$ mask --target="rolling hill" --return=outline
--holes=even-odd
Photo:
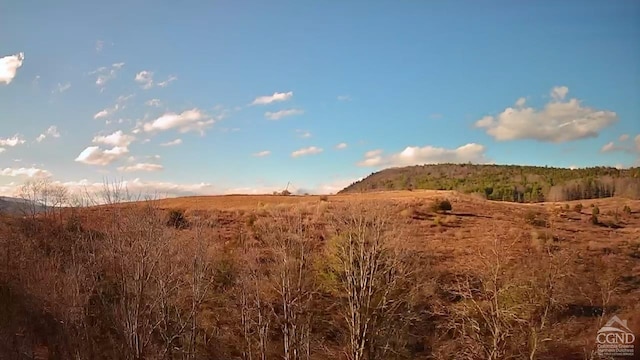
[[[443,164],[390,168],[374,173],[367,177],[348,186],[338,193],[356,193],[373,191],[427,189],[432,190],[457,190],[465,193],[476,194],[491,200],[523,202],[563,201],[602,198],[617,196],[640,199],[640,168],[620,169],[609,167],[598,167],[575,169],[529,166],[507,165]]]

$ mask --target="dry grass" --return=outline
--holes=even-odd
[[[455,358],[463,345],[455,338],[455,300],[447,287],[462,277],[470,279],[464,295],[475,300],[473,278],[486,278],[486,256],[498,240],[509,244],[507,280],[524,287],[548,262],[556,264],[559,258],[566,259],[562,273],[566,278],[553,320],[553,333],[544,333],[547,329],[535,329],[552,338],[552,346],[542,345],[538,351],[549,358],[583,359],[583,352],[593,345],[594,336],[603,320],[600,314],[607,308],[606,316],[614,312],[640,334],[640,214],[640,201],[614,198],[561,203],[519,204],[488,201],[454,192],[417,190],[328,196],[326,201],[317,196],[255,196],[239,195],[164,199],[151,202],[167,220],[171,210],[181,210],[192,226],[186,230],[166,227],[171,237],[171,263],[190,263],[196,238],[206,239],[206,257],[213,275],[210,298],[203,302],[200,326],[210,328],[216,343],[200,346],[203,351],[226,351],[225,356],[242,348],[237,286],[247,267],[258,269],[253,276],[266,283],[251,285],[264,289],[263,300],[271,301],[274,309],[281,305],[274,294],[268,274],[274,259],[274,236],[290,230],[278,227],[275,215],[298,214],[300,227],[313,243],[314,254],[313,275],[324,290],[315,292],[313,305],[314,327],[310,340],[315,343],[316,358],[339,357],[344,353],[346,332],[335,313],[340,297],[325,287],[336,280],[322,270],[330,265],[322,255],[338,231],[336,221],[354,214],[354,205],[362,214],[373,208],[389,217],[389,226],[393,231],[393,249],[411,255],[413,278],[417,278],[410,302],[416,318],[411,336],[404,339],[412,350],[411,358]],[[79,209],[77,213],[86,229],[108,232],[113,221],[125,209],[133,216],[144,205],[135,203]],[[56,293],[65,284],[61,279],[59,288],[38,287],[38,276],[54,274],[62,267],[55,258],[47,262],[37,262],[40,272],[28,272],[30,297],[47,299],[45,308],[60,309],[67,299]],[[591,224],[588,213],[591,203],[600,208],[600,222],[614,221],[614,214],[626,205],[632,209],[631,214],[618,216],[617,227]],[[437,197],[451,200],[454,209],[446,214],[434,214],[429,206]],[[13,251],[28,251],[38,238],[30,237],[27,243],[3,243]],[[281,328],[275,311],[270,336],[275,340]],[[544,225],[527,223],[527,214],[532,212],[545,220]],[[277,357],[282,352],[276,340],[269,346],[270,356]],[[9,228],[0,229],[0,239],[11,239]],[[585,209],[582,214],[575,213],[572,206],[581,202]],[[257,334],[251,332],[253,348],[259,348]],[[612,289],[612,296],[605,302],[600,294]],[[20,225],[18,219],[2,219],[14,226]],[[208,353],[209,358],[226,358],[221,354]],[[450,325],[454,327],[442,332],[434,331]],[[516,324],[508,326],[517,336]],[[72,215],[69,210],[63,217],[67,219]],[[519,347],[505,346],[510,351]],[[10,279],[8,271],[2,279]],[[608,276],[616,281],[605,282]]]

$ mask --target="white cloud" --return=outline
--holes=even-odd
[[[95,44],[95,49],[98,53],[102,51],[104,47],[104,41],[102,40],[97,40]]]
[[[612,141],[606,144],[602,147],[600,151],[604,153],[607,152],[624,152],[632,154],[636,153],[640,153],[640,133],[634,139],[634,144],[629,144],[625,141],[629,139],[629,135],[625,134],[619,138],[619,145]]]
[[[138,171],[151,172],[160,171],[164,169],[162,165],[150,163],[138,163],[138,164],[127,166],[118,167],[118,170],[122,172],[140,172]]]
[[[601,148],[601,152],[609,152],[615,150],[615,147],[614,142],[610,142],[606,144]]]
[[[130,94],[128,95],[122,95],[120,96],[116,99],[116,103],[120,104],[125,102],[129,100],[134,97],[135,97],[135,94]]]
[[[145,89],[149,89],[154,86],[153,85],[153,72],[152,72],[144,70],[138,73],[137,73],[135,77],[135,81],[141,84],[142,88]]]
[[[119,130],[109,135],[103,136],[104,135],[95,136],[92,141],[94,144],[98,144],[109,145],[114,147],[127,148],[135,139],[133,135],[124,134],[122,130]]]
[[[17,134],[12,137],[8,138],[0,138],[0,147],[14,147],[25,143],[25,141],[22,137],[22,136]]]
[[[89,75],[98,75],[96,79],[96,85],[100,87],[104,87],[107,83],[115,78],[117,74],[122,68],[124,65],[123,61],[119,63],[113,63],[110,67],[104,66],[100,67],[97,69],[89,73]]]
[[[33,177],[47,177],[52,176],[50,172],[46,170],[30,167],[32,168],[6,168],[0,171],[0,175],[5,176],[14,177],[23,176],[32,178]]]
[[[100,111],[94,115],[94,119],[98,119],[108,117],[122,108],[124,107],[119,104],[120,103],[116,103],[113,107],[107,108]]]
[[[119,63],[115,63],[108,67],[101,67],[89,73],[91,75],[98,75],[96,79],[95,84],[100,87],[104,87],[106,84],[108,82],[116,77],[118,71],[125,65],[124,61]]]
[[[522,97],[518,99],[515,104],[518,107],[522,107],[524,106],[526,102],[526,98]]]
[[[486,116],[476,122],[475,126],[479,128],[485,128],[487,133],[500,141],[523,139],[534,139],[539,141],[559,143],[597,136],[600,131],[617,121],[617,114],[611,111],[601,110],[585,107],[575,98],[563,101],[568,92],[568,87],[555,87],[551,93],[553,100],[546,104],[544,108],[539,110],[531,107],[526,107],[519,101],[522,105],[515,108],[508,107],[503,112],[496,116]]]
[[[19,68],[22,66],[24,59],[24,53],[21,52],[15,55],[6,56],[0,58],[0,83],[4,83],[6,85],[10,84],[15,77]]]
[[[383,152],[383,150],[379,149],[374,149],[376,150],[371,150],[366,152],[365,154],[365,158],[369,158],[376,157],[382,154]]]
[[[6,149],[1,147],[0,148],[0,153],[2,153],[6,151]]]
[[[569,90],[568,87],[564,86],[557,86],[553,88],[551,92],[551,96],[554,100],[558,101],[563,100],[566,96]]]
[[[251,104],[252,105],[261,105],[272,104],[270,103],[285,101],[290,99],[293,97],[293,93],[294,92],[290,91],[285,93],[281,93],[275,92],[274,94],[265,96],[260,96],[255,99]]]
[[[293,158],[308,155],[318,154],[324,151],[322,150],[324,149],[313,146],[308,147],[300,149],[292,152],[291,155]]]
[[[339,95],[341,96],[337,96],[337,100],[340,101],[351,101],[351,97],[348,95]]]
[[[486,163],[487,159],[485,155],[485,146],[474,143],[470,143],[454,149],[449,149],[431,146],[419,147],[408,146],[401,152],[385,156],[382,150],[378,149],[365,153],[365,158],[357,165],[368,167],[386,167],[405,166],[421,164],[450,163],[465,163],[469,162],[476,163]]]
[[[253,156],[258,157],[265,157],[270,155],[271,153],[272,152],[268,150],[264,150],[253,154]]]
[[[107,117],[110,113],[108,109],[105,109],[100,111],[94,115],[94,119],[97,119]]]
[[[179,196],[200,195],[217,193],[214,185],[207,183],[185,184],[166,182],[144,181],[137,178],[132,180],[124,180],[119,183],[125,188],[128,192],[134,196],[141,195],[148,195],[162,197],[166,196],[171,197]],[[54,184],[62,185],[68,188],[71,193],[78,194],[100,194],[104,187],[104,183],[100,182],[92,182],[86,179],[78,181],[60,182],[54,182]]]
[[[346,149],[348,146],[348,144],[343,142],[344,143],[340,143],[335,146],[335,148],[339,150]]]
[[[183,112],[179,114],[173,113],[167,113],[151,122],[144,123],[142,127],[145,132],[164,131],[172,129],[177,129],[179,132],[184,133],[191,131],[196,131],[204,134],[205,130],[213,125],[215,121],[198,109],[194,108]]]
[[[167,87],[171,83],[178,79],[175,75],[170,75],[166,80],[156,83],[154,81],[154,73],[147,70],[143,70],[136,74],[135,81],[140,84],[143,89],[150,89],[155,86],[162,87]]]
[[[177,78],[177,77],[172,75],[168,77],[167,80],[160,82],[156,85],[159,87],[166,87],[172,82],[178,79]]]
[[[289,109],[285,110],[281,110],[276,112],[267,112],[265,113],[265,117],[271,120],[278,120],[284,117],[298,115],[300,115],[304,113],[304,111],[300,109]]]
[[[300,138],[308,138],[312,137],[312,136],[311,132],[304,130],[296,130],[296,133],[298,133]]]
[[[62,93],[70,89],[71,88],[71,84],[69,82],[63,83],[65,84],[58,83],[56,87],[52,92],[53,93]]]
[[[47,138],[48,137],[57,138],[61,137],[56,126],[50,126],[45,132],[39,135],[36,139],[37,142],[41,142]]]
[[[178,138],[177,139],[164,143],[160,144],[160,146],[164,146],[166,147],[170,146],[174,146],[182,144],[182,139]]]
[[[145,105],[153,107],[157,107],[161,106],[161,101],[158,99],[151,99],[147,101],[146,100]]]
[[[96,165],[105,166],[110,164],[117,160],[122,158],[126,156],[129,152],[128,148],[124,147],[115,147],[108,150],[104,150],[97,146],[89,146],[81,152],[75,160],[75,161],[91,165]]]

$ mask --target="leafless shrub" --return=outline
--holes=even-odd
[[[406,329],[403,325],[408,324],[407,305],[411,291],[409,283],[409,270],[401,260],[400,255],[392,245],[393,237],[392,228],[388,218],[378,209],[368,209],[363,205],[355,205],[334,218],[334,223],[337,233],[332,246],[329,250],[343,303],[342,312],[349,333],[347,354],[349,359],[358,360],[388,359],[401,355],[404,345],[401,340],[406,339],[401,332]]]
[[[532,252],[527,261],[518,260],[517,240],[509,241],[496,237],[490,247],[478,254],[478,264],[461,275],[450,287],[450,293],[460,300],[445,307],[442,313],[449,318],[443,326],[461,340],[456,349],[456,359],[518,359],[523,358],[536,359],[545,348],[545,343],[554,339],[550,330],[563,301],[565,283],[571,273],[570,263],[573,255],[569,253],[554,253],[548,244],[536,244],[531,247]]]

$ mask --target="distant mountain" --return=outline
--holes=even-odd
[[[0,196],[0,213],[18,214],[23,213],[29,213],[33,211],[39,212],[44,210],[43,206],[39,204],[35,204],[28,200],[19,198]]]
[[[577,169],[510,165],[439,164],[384,169],[352,184],[338,193],[347,193],[390,190],[421,189],[444,190],[455,190],[467,193],[475,193],[492,200],[521,202],[562,201],[620,196],[640,200],[640,168],[620,169],[609,167],[597,167]]]

